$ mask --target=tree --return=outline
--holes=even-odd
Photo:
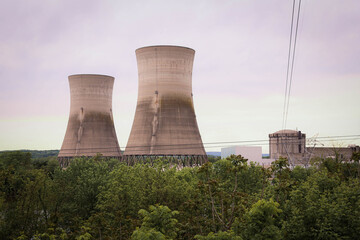
[[[196,234],[195,239],[200,240],[241,240],[243,239],[239,236],[237,236],[230,230],[231,231],[226,231],[224,232],[220,231],[217,233],[210,232],[207,236],[203,236],[197,235]]]
[[[283,204],[284,204],[288,196],[291,189],[292,182],[290,176],[291,171],[289,167],[289,164],[287,158],[280,157],[280,158],[271,163],[271,168],[273,176],[272,185],[275,191],[275,198],[278,203]]]
[[[1,217],[0,224],[0,239],[10,239],[18,237],[22,231],[24,236],[31,236],[37,231],[42,231],[47,228],[49,215],[47,208],[46,198],[48,193],[47,187],[50,183],[48,178],[43,170],[33,169],[31,162],[31,157],[30,153],[12,152],[8,152],[0,154],[0,210]]]
[[[251,208],[246,214],[243,222],[236,222],[233,227],[234,231],[237,235],[241,235],[245,239],[249,239],[260,240],[265,239],[269,240],[274,239],[281,239],[281,232],[279,227],[277,224],[279,219],[278,218],[279,214],[283,211],[279,208],[280,204],[276,202],[271,199],[269,200],[262,199],[255,203]]]
[[[160,232],[155,230],[156,229],[150,228],[152,229],[146,229],[142,228],[144,229],[136,229],[132,235],[131,238],[133,240],[166,240],[166,239],[165,235]]]
[[[232,155],[227,158],[218,161],[213,164],[209,163],[204,164],[198,171],[199,179],[200,180],[198,185],[201,191],[206,198],[205,199],[208,204],[209,205],[204,207],[210,211],[212,222],[212,231],[216,232],[220,230],[225,231],[229,230],[236,217],[241,217],[244,213],[245,208],[251,205],[254,200],[256,195],[260,193],[264,185],[264,183],[262,175],[266,173],[261,168],[252,164],[248,165],[247,160],[239,154],[238,156]]]
[[[158,205],[153,206],[149,206],[149,211],[142,209],[138,212],[143,218],[141,227],[136,229],[132,235],[131,239],[157,239],[154,237],[158,237],[161,239],[172,239],[176,238],[178,229],[177,229],[176,225],[178,221],[174,217],[179,213],[176,211],[172,211],[166,206]]]
[[[283,235],[285,239],[358,239],[358,233],[360,230],[360,182],[356,179],[351,179],[343,182],[340,177],[331,173],[325,169],[310,175],[307,180],[301,184],[298,188],[291,191],[290,198],[287,202],[284,208],[286,219],[283,224]]]

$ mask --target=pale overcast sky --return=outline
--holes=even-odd
[[[67,0],[1,0],[0,8],[0,150],[27,149],[60,149],[65,134],[70,106],[70,94],[67,77],[72,74],[85,73],[102,74],[114,76],[113,109],[116,130],[121,149],[125,148],[131,128],[136,106],[138,81],[135,48],[153,45],[178,45],[192,48],[196,51],[193,72],[193,88],[195,109],[202,139],[204,143],[269,139],[267,134],[281,130],[292,5],[290,0],[236,0],[231,1],[207,0],[104,1],[86,0],[73,1]],[[328,136],[360,135],[360,0],[303,0],[301,11],[287,128],[300,130],[309,136]],[[360,144],[360,137],[348,141],[336,140],[325,144],[343,146],[349,143]],[[206,151],[216,151],[220,148],[211,148],[205,143]],[[268,147],[263,145],[263,152],[268,152]]]

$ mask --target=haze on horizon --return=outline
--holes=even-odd
[[[137,68],[134,50],[143,46],[160,45],[177,45],[189,47],[196,51],[192,78],[195,110],[201,135],[207,151],[218,151],[221,144],[206,145],[210,143],[269,139],[267,134],[280,130],[282,123],[283,104],[292,6],[292,1],[271,0],[267,1],[254,0],[230,1],[201,0],[167,1],[163,0],[149,1],[59,1],[21,1],[3,0],[0,4],[0,150],[31,149],[60,149],[66,131],[70,102],[68,75],[83,73],[105,74],[115,77],[113,97],[113,109],[115,126],[121,149],[125,148],[130,132],[135,112],[137,96]],[[300,130],[308,136],[327,136],[360,135],[360,46],[360,2],[356,0],[323,0],[315,1],[303,0],[301,11],[287,128]],[[360,136],[347,141],[338,140],[323,143],[328,145],[345,146],[350,143],[360,144]],[[263,147],[263,153],[268,152],[266,143]]]

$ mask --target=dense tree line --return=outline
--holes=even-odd
[[[310,168],[297,167],[290,169],[287,160],[282,158],[274,162],[271,168],[267,169],[257,166],[240,156],[232,156],[228,158],[209,162],[200,167],[179,169],[160,160],[152,164],[140,164],[129,166],[116,160],[102,160],[100,156],[89,159],[74,159],[67,169],[60,169],[55,158],[32,159],[30,153],[16,152],[5,152],[0,154],[0,239],[198,239],[202,240],[215,239],[360,239],[360,177],[359,154],[354,154],[352,161],[342,162],[337,159],[316,159]]]
[[[59,150],[18,150],[21,152],[26,153],[30,153],[32,159],[41,158],[48,158],[48,159],[52,157],[57,157],[58,153],[59,155]],[[0,155],[2,153],[9,152],[13,152],[11,151],[0,151]]]

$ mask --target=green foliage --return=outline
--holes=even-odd
[[[275,202],[271,199],[269,201],[262,199],[255,203],[248,211],[245,215],[244,222],[236,222],[233,227],[234,231],[245,239],[281,239],[280,229],[277,225],[279,214],[283,211],[279,207],[279,203]]]
[[[289,164],[287,158],[280,157],[279,159],[274,161],[271,165],[271,169],[273,176],[272,185],[272,189],[273,189],[276,201],[280,203],[281,205],[285,203],[285,202],[288,198],[289,194],[292,189],[293,182],[291,178],[291,169],[289,168]]]
[[[66,233],[63,229],[59,228],[56,229],[52,228],[48,228],[46,232],[42,233],[38,233],[32,236],[32,239],[41,240],[67,240],[68,238],[67,234]],[[24,235],[22,235],[18,237],[17,240],[22,240],[29,239]]]
[[[285,208],[287,219],[283,224],[284,236],[288,239],[357,239],[360,228],[360,183],[358,179],[354,179],[348,182],[342,182],[338,176],[333,176],[326,169],[313,174],[297,189],[291,192],[290,199],[287,203]]]
[[[244,213],[246,208],[250,206],[255,199],[256,195],[260,194],[267,183],[267,181],[264,182],[264,172],[261,167],[255,166],[252,162],[249,166],[246,159],[239,155],[238,156],[232,155],[230,157],[218,161],[213,164],[209,163],[204,164],[199,170],[198,173],[200,181],[198,185],[201,192],[205,197],[205,208],[209,210],[205,213],[208,219],[212,219],[212,223],[210,226],[208,220],[207,223],[208,227],[207,231],[211,230],[215,232],[220,230],[223,231],[229,230],[235,219],[240,217],[241,218]]]
[[[19,151],[15,151],[17,152],[4,152],[0,153],[0,168],[5,170],[6,169],[21,170],[25,170],[31,167],[30,162],[31,164],[31,154],[29,153],[23,153]]]
[[[340,176],[343,180],[347,180],[346,181],[351,178],[359,178],[360,174],[360,161],[359,163],[360,156],[360,152],[354,152],[350,160],[345,162],[340,160],[336,158],[316,158],[312,160],[313,164],[317,166],[319,170],[327,170],[330,174]]]
[[[202,240],[241,240],[243,239],[239,236],[237,236],[231,231],[226,231],[224,232],[220,231],[216,233],[211,232],[206,236],[197,235],[196,234],[195,239]]]
[[[0,164],[1,168],[0,177],[0,204],[1,217],[0,220],[0,239],[14,238],[18,236],[21,231],[24,236],[31,234],[31,228],[44,229],[48,217],[48,213],[44,204],[44,198],[46,194],[45,187],[50,183],[43,170],[33,169],[31,162],[31,156],[29,153],[13,152],[7,152],[0,154]],[[17,228],[17,232],[12,231]]]
[[[55,157],[56,158],[59,152],[59,150],[18,150],[20,151],[16,151],[17,152],[30,154],[33,159],[36,159],[41,158],[39,159],[50,158]],[[0,154],[5,153],[14,153],[15,151],[0,151]]]
[[[215,161],[221,160],[221,157],[220,156],[208,155],[207,154],[208,161],[212,163],[217,162]]]
[[[359,156],[354,154],[352,161],[345,162],[335,158],[320,159],[310,168],[297,167],[290,169],[286,158],[281,158],[273,163],[270,169],[263,168],[247,161],[241,156],[235,156],[206,163],[200,167],[176,169],[160,158],[153,164],[137,164],[129,166],[115,159],[105,160],[98,156],[86,159],[74,159],[68,169],[60,169],[54,157],[32,158],[30,153],[22,152],[2,152],[0,158],[0,239],[173,239],[231,239],[359,239],[360,225],[360,205]]]
[[[56,158],[57,157],[46,157],[44,158],[36,158],[31,160],[31,164],[37,169],[43,169],[50,173],[54,173],[55,169],[59,168],[59,164]]]
[[[83,226],[81,227],[81,231],[80,235],[75,238],[77,240],[89,240],[93,239],[92,235],[88,232],[92,229],[91,228]]]
[[[314,170],[313,168],[305,168],[301,166],[296,166],[290,173],[290,178],[297,183],[300,183],[306,181],[309,176],[311,175]]]
[[[360,159],[360,152],[353,152],[352,157],[351,155],[351,160],[357,163],[359,163]]]
[[[164,234],[152,228],[150,229],[146,229],[142,228],[142,229],[137,228],[134,232],[131,237],[132,240],[165,240],[167,239]]]
[[[161,239],[172,239],[176,238],[178,229],[177,229],[176,225],[178,221],[174,217],[180,213],[176,211],[171,211],[167,206],[157,205],[151,205],[148,211],[142,209],[138,212],[143,218],[141,227],[136,229],[132,235],[131,239],[157,239],[154,237],[158,237]]]
[[[99,196],[97,207],[101,212],[106,212],[106,225],[105,230],[115,238],[123,237],[126,238],[133,232],[134,228],[139,220],[137,214],[140,209],[144,209],[151,205],[158,203],[174,208],[178,208],[190,198],[193,188],[188,181],[192,180],[190,171],[186,174],[186,169],[182,172],[177,173],[175,168],[171,168],[160,163],[153,167],[149,165],[136,165],[132,167],[123,164],[114,169],[110,174],[108,183],[103,187],[102,192]]]

